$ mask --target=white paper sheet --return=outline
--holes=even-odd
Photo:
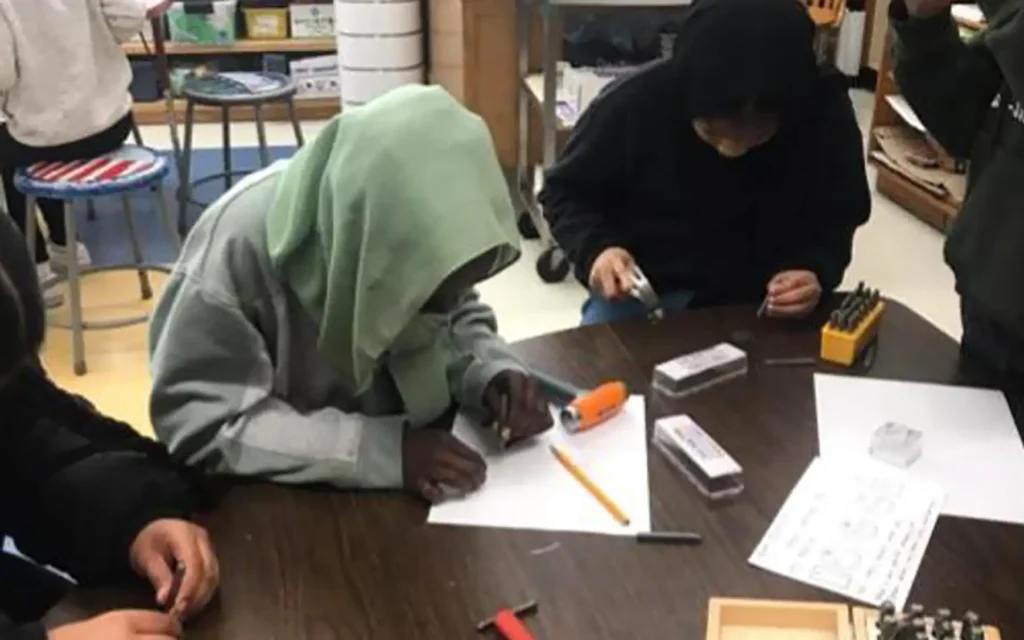
[[[885,601],[892,601],[900,611],[904,606],[938,517],[943,498],[942,489],[934,483],[913,478],[907,473],[871,460],[853,463],[816,458],[802,476],[751,557],[751,565],[876,606]]]
[[[938,483],[947,494],[942,514],[1024,524],[1024,451],[1024,447],[1003,394],[990,390],[817,374],[815,380],[819,445],[819,452],[823,458],[867,458],[874,429],[887,422],[895,422],[922,432],[922,455],[907,469],[913,476]]]
[[[892,94],[886,96],[886,100],[897,114],[906,124],[921,133],[927,133],[927,129],[907,100],[901,95]]]
[[[594,429],[574,435],[567,433],[557,424],[550,431],[531,441],[519,444],[505,452],[494,451],[482,430],[462,416],[456,417],[454,434],[484,456],[488,465],[487,482],[475,493],[434,506],[429,513],[428,523],[489,527],[567,531],[628,535],[650,530],[650,515],[644,397],[632,396],[620,414]],[[628,527],[620,525],[580,483],[566,471],[549,450],[550,443],[562,446],[586,473],[631,519]]]

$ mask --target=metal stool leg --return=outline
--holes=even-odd
[[[182,245],[182,241],[181,237],[176,229],[167,204],[165,190],[162,183],[158,183],[153,187],[160,211],[161,219],[169,236],[172,240],[176,251],[180,251]]]
[[[304,137],[302,131],[300,122],[297,117],[294,101],[293,99],[288,99],[286,103],[288,114],[293,127],[297,146],[301,148],[304,144]]]
[[[267,167],[270,163],[269,150],[267,144],[265,128],[261,107],[258,103],[254,108],[255,119],[257,131],[260,156],[262,167]]]
[[[134,220],[134,215],[129,197],[126,193],[121,196],[124,212],[125,220],[128,231],[135,264],[139,266],[137,270],[140,284],[140,291],[143,299],[148,301],[152,296],[152,290],[148,276],[148,272],[143,266],[143,257],[136,230]]]
[[[186,106],[184,146],[181,156],[182,165],[180,175],[180,181],[178,193],[179,204],[178,219],[178,229],[181,236],[185,235],[187,228],[187,210],[192,196],[191,189],[191,169],[192,139],[195,104],[190,99]]]
[[[222,129],[222,142],[223,162],[225,190],[229,190],[232,185],[232,169],[231,146],[230,119],[230,110],[228,106],[221,107]]]
[[[84,375],[86,371],[84,336],[84,325],[82,315],[81,285],[79,273],[79,266],[77,260],[73,254],[68,261],[67,278],[70,301],[71,333],[72,345],[73,370],[76,375]],[[77,238],[77,222],[71,201],[66,201],[65,206],[65,221],[68,238]]]
[[[37,224],[35,207],[36,201],[34,196],[28,195],[26,198],[26,229],[25,231],[29,257],[31,264],[35,265],[36,251],[35,238],[37,231]]]

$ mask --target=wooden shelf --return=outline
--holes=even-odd
[[[168,55],[198,55],[239,54],[268,53],[266,52],[283,53],[291,52],[298,53],[332,53],[336,51],[336,39],[290,39],[268,40],[238,40],[233,43],[222,45],[206,45],[166,42],[166,51]],[[141,41],[134,41],[120,45],[127,56],[142,56],[151,55]],[[150,41],[149,46],[152,51],[153,46]]]
[[[959,209],[959,205],[937,196],[890,168],[872,160],[877,169],[876,190],[897,203],[913,215],[928,224],[940,230],[946,230]],[[890,40],[885,47],[879,71],[875,94],[875,101],[868,144],[868,156],[880,148],[873,133],[876,128],[903,124],[902,119],[895,111],[886,99],[888,95],[899,94],[899,89],[894,78],[891,55],[892,44]]]
[[[951,202],[936,196],[883,164],[875,162],[877,170],[876,187],[877,191],[913,214],[922,221],[942,231],[946,230],[955,217],[959,207]]]
[[[297,116],[300,120],[319,120],[331,118],[341,110],[340,98],[315,98],[295,101]],[[165,103],[161,101],[136,103],[132,109],[136,122],[141,125],[161,125],[167,122]],[[222,116],[218,107],[197,106],[195,110],[195,123],[220,122]],[[287,111],[283,104],[265,105],[262,110],[265,120],[270,121],[288,120]],[[248,120],[255,119],[252,107],[231,107],[231,121]],[[179,125],[184,125],[185,101],[175,100],[175,117]]]

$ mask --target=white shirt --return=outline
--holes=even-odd
[[[128,89],[132,75],[128,61],[119,44],[129,40],[143,27],[147,9],[147,0],[0,0],[0,119],[6,116],[10,134],[22,144],[39,147],[54,146],[78,140],[103,131],[125,116],[132,105]]]

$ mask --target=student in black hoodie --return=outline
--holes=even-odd
[[[162,446],[135,434],[128,426],[98,414],[88,403],[57,388],[40,367],[38,353],[44,334],[44,310],[34,266],[29,259],[24,239],[7,215],[0,214],[0,540],[10,535],[21,552],[39,562],[59,568],[84,585],[125,583],[136,573],[152,584],[157,604],[171,610],[170,614],[142,611],[118,611],[47,631],[36,620],[65,594],[72,583],[57,574],[19,556],[0,551],[0,640],[168,640],[180,636],[179,620],[200,610],[211,598],[218,583],[218,565],[206,531],[187,521],[194,509],[191,487],[177,472]],[[175,566],[184,566],[182,587],[175,602],[167,602]]]
[[[953,155],[971,159],[967,197],[950,230],[944,255],[955,274],[961,301],[963,323],[962,352],[973,383],[997,386],[1019,398],[1024,395],[1024,179],[1024,0],[981,0],[980,4],[990,26],[970,44],[963,43],[950,13],[950,0],[895,0],[889,8],[897,40],[894,59],[896,77],[903,92],[933,136]],[[1019,412],[1024,419],[1024,401]]]
[[[817,67],[813,50],[813,25],[797,0],[698,0],[679,29],[674,56],[611,84],[591,105],[574,128],[559,162],[547,174],[541,201],[555,237],[574,265],[577,278],[593,291],[583,310],[583,324],[613,321],[643,314],[643,306],[627,297],[634,262],[647,276],[669,310],[700,306],[768,301],[767,313],[777,317],[802,317],[814,309],[822,293],[837,287],[850,260],[853,233],[868,217],[870,205],[860,133],[843,80],[836,71]]]

